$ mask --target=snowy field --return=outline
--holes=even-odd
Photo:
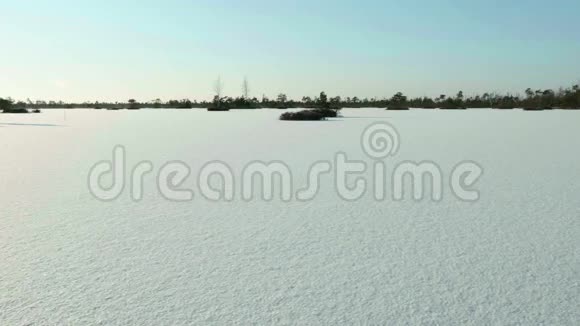
[[[232,111],[227,113],[198,110],[143,110],[137,111],[47,110],[37,115],[0,115],[0,325],[103,325],[268,324],[332,325],[341,324],[439,325],[580,325],[580,112],[549,111],[537,112],[482,110],[458,111],[418,110],[391,113],[380,109],[343,109],[344,117],[321,122],[278,122],[279,110]],[[351,203],[338,198],[331,175],[321,176],[321,191],[314,200],[303,202],[294,200],[211,202],[196,192],[192,202],[171,202],[161,197],[152,178],[145,178],[144,199],[135,203],[127,190],[114,202],[101,202],[92,196],[87,185],[89,169],[98,161],[110,160],[115,145],[125,146],[128,168],[143,160],[151,161],[157,171],[165,162],[180,160],[190,165],[192,174],[183,186],[194,188],[196,172],[210,160],[224,161],[237,173],[251,160],[282,161],[292,169],[294,185],[304,186],[309,166],[319,160],[332,160],[336,152],[344,152],[351,159],[373,161],[361,150],[361,132],[375,121],[386,121],[396,127],[401,137],[399,154],[386,160],[389,168],[402,161],[433,161],[441,167],[446,181],[455,164],[467,159],[483,166],[485,173],[475,186],[481,197],[477,202],[459,201],[446,186],[441,201],[375,200],[370,193]]]

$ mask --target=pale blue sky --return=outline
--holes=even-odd
[[[0,53],[0,97],[77,101],[112,100],[125,101],[130,98],[146,101],[159,97],[165,100],[187,98],[207,99],[211,97],[213,80],[221,74],[227,95],[240,95],[243,76],[248,75],[253,96],[274,95],[282,91],[295,98],[326,90],[330,95],[384,97],[400,91],[413,95],[455,94],[460,88],[466,93],[493,91],[523,92],[525,88],[553,88],[570,85],[580,80],[580,0],[539,1],[535,0],[469,0],[408,0],[404,1],[374,0],[319,0],[269,1],[265,0],[135,1],[81,1],[75,0],[31,1],[0,0],[0,38],[3,44]]]

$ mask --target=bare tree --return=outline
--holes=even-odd
[[[216,107],[219,108],[223,99],[223,90],[224,86],[220,76],[219,75],[217,79],[214,83],[214,89],[215,95],[213,101],[214,102]]]
[[[223,96],[223,91],[224,85],[222,81],[221,76],[218,76],[218,77],[214,84],[214,91],[217,98],[221,100],[221,99]]]
[[[249,84],[247,77],[244,77],[243,83],[242,86],[242,94],[245,100],[249,98],[250,89]]]

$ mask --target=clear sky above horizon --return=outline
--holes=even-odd
[[[0,0],[0,38],[3,44],[0,53],[0,97],[10,96],[17,99],[80,101],[125,101],[130,98],[145,101],[156,99],[211,99],[213,81],[221,74],[227,96],[241,95],[241,83],[245,75],[250,80],[251,96],[274,96],[282,91],[292,97],[313,96],[323,90],[332,95],[387,98],[398,90],[412,96],[450,94],[462,90],[467,94],[489,91],[520,93],[529,86],[533,89],[567,87],[580,81],[580,0],[556,0],[551,2],[532,0],[497,1],[421,0],[392,1],[388,0],[297,0],[291,1],[239,0],[94,1],[89,4],[71,0],[27,1]]]

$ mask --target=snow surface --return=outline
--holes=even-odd
[[[0,325],[57,325],[304,324],[575,325],[580,324],[580,112],[536,112],[480,110],[460,111],[413,110],[406,112],[389,112],[379,109],[343,110],[344,117],[323,122],[278,122],[279,110],[232,111],[227,113],[212,113],[201,110],[143,110],[139,111],[47,110],[38,115],[0,115]],[[127,191],[116,201],[107,204],[91,197],[86,184],[89,168],[98,161],[110,159],[114,145],[125,145],[130,165],[147,159],[157,167],[170,160],[182,160],[192,166],[192,176],[185,185],[194,185],[196,172],[209,160],[225,161],[238,171],[251,160],[284,160],[292,169],[296,185],[304,185],[308,166],[317,160],[331,160],[338,150],[347,153],[350,159],[369,159],[360,149],[360,136],[365,127],[376,121],[388,121],[398,129],[402,138],[399,155],[388,160],[389,166],[405,160],[437,162],[446,174],[461,160],[478,161],[486,171],[477,185],[482,197],[476,204],[458,201],[446,187],[443,201],[375,201],[370,194],[355,203],[338,200],[331,175],[321,177],[322,189],[317,199],[308,202],[256,201],[210,202],[197,194],[193,202],[180,203],[165,201],[148,179],[143,202],[132,202]]]

